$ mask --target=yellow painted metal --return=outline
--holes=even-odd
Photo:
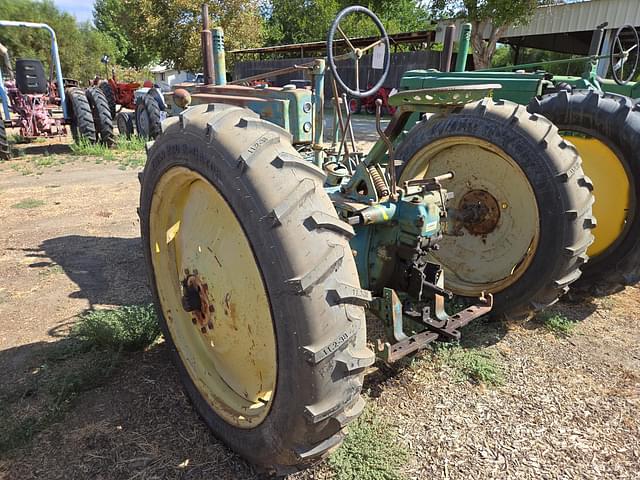
[[[189,375],[200,392],[219,416],[232,425],[242,428],[252,428],[261,423],[268,414],[275,391],[277,367],[276,340],[270,306],[263,279],[249,242],[235,214],[217,189],[201,175],[185,167],[173,167],[163,175],[155,188],[150,215],[150,239],[156,285],[170,334]],[[186,270],[197,273],[202,282],[207,284],[209,301],[214,308],[212,316],[213,329],[205,328],[206,333],[202,333],[200,325],[193,325],[191,314],[184,310],[181,303],[181,281],[185,278]]]
[[[613,245],[625,229],[631,198],[630,182],[624,166],[614,151],[601,141],[595,138],[588,138],[584,136],[562,135],[565,138],[575,145],[583,161],[583,169],[588,177],[593,181],[595,201],[593,208],[593,212],[597,222],[596,228],[592,231],[595,238],[594,242],[587,251],[589,257],[597,257]]]
[[[455,209],[466,194],[473,190],[485,191],[494,197],[500,207],[500,215],[494,231],[483,235],[473,235],[458,221],[450,220],[439,250],[432,254],[435,260],[443,265],[447,287],[457,294],[475,297],[483,292],[495,293],[503,290],[518,280],[530,265],[538,245],[540,225],[538,208],[533,190],[525,174],[515,161],[501,149],[490,143],[474,137],[454,136],[441,139],[426,146],[410,159],[401,176],[400,184],[410,179],[431,177],[454,171],[456,176],[444,186],[455,195],[450,205]]]

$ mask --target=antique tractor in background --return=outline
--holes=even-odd
[[[109,146],[115,143],[115,137],[106,99],[100,90],[93,88],[86,90],[79,88],[76,81],[63,78],[61,69],[55,32],[48,25],[28,22],[0,21],[0,27],[14,27],[44,29],[51,35],[51,64],[50,74],[47,79],[42,61],[35,59],[17,59],[14,70],[7,48],[0,44],[0,53],[3,61],[0,65],[0,160],[10,159],[11,152],[5,128],[19,128],[20,137],[27,140],[39,137],[67,136],[66,125],[69,125],[75,141],[101,142]],[[8,75],[7,81],[3,79],[2,66]]]
[[[464,71],[471,25],[467,24],[461,29],[458,60],[454,72],[422,71],[407,72],[402,80],[400,88],[437,88],[447,86],[471,86],[489,82],[502,86],[493,92],[494,99],[512,101],[525,106],[528,112],[543,115],[557,126],[562,137],[578,150],[583,162],[583,166],[596,200],[592,210],[599,223],[593,230],[595,241],[587,251],[590,261],[582,267],[583,275],[574,287],[599,295],[613,293],[640,280],[640,167],[640,108],[634,99],[613,92],[626,92],[640,96],[640,87],[631,80],[637,75],[640,51],[640,42],[636,29],[628,24],[615,29],[608,51],[602,51],[605,22],[594,30],[588,57],[511,66],[479,71]],[[580,76],[564,76],[552,75],[540,69],[549,64],[571,64],[584,64],[584,73]],[[608,60],[612,79],[604,79],[597,75],[598,61]],[[469,249],[467,257],[457,257],[464,262],[475,256],[475,249]],[[453,188],[459,181],[459,177],[448,184]],[[478,174],[488,178],[492,172],[486,171]],[[493,194],[493,189],[487,189],[488,194]]]
[[[148,144],[148,161],[141,177],[140,223],[145,258],[161,325],[186,389],[200,415],[221,440],[263,470],[277,475],[304,469],[323,458],[341,443],[347,427],[365,408],[360,392],[364,375],[377,357],[391,363],[438,340],[459,339],[462,326],[487,313],[525,320],[556,301],[579,277],[593,239],[592,182],[584,175],[579,154],[550,121],[514,103],[490,99],[496,84],[433,88],[408,88],[405,83],[416,74],[408,71],[399,92],[388,100],[397,110],[384,132],[380,122],[381,103],[377,103],[377,128],[380,138],[366,155],[356,147],[346,97],[365,98],[382,86],[389,70],[389,39],[379,19],[364,7],[352,6],[339,13],[328,34],[326,58],[291,68],[306,72],[313,88],[226,85],[222,29],[208,30],[206,10],[203,40],[205,83],[180,86],[162,101],[165,121],[152,125],[156,139]],[[366,91],[342,81],[336,60],[369,61],[372,47],[385,45],[384,69],[378,82]],[[363,16],[377,27],[380,39],[365,48],[355,48],[341,27],[349,14]],[[329,69],[337,129],[331,146],[324,144],[324,83]]]

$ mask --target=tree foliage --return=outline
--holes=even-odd
[[[472,43],[475,69],[489,68],[498,40],[510,26],[524,24],[528,22],[539,5],[551,3],[555,0],[431,0],[430,7],[433,14],[438,17],[451,18],[464,18],[472,24]],[[487,40],[483,39],[486,32]]]
[[[54,29],[58,41],[62,72],[65,77],[77,79],[86,82],[98,74],[104,75],[104,66],[99,62],[103,54],[113,55],[116,51],[116,45],[111,38],[101,33],[88,23],[78,24],[73,16],[57,9],[52,0],[0,0],[0,15],[3,20],[28,21],[47,24]],[[12,59],[23,58],[34,58],[43,61],[47,70],[51,67],[50,60],[51,46],[48,32],[38,29],[11,27],[0,27],[0,42],[6,46]]]
[[[265,19],[266,41],[269,45],[297,43],[325,40],[331,24],[338,12],[355,2],[343,0],[307,0],[303,2],[299,0],[270,0],[262,3],[262,12]],[[372,11],[380,18],[388,33],[394,33],[424,30],[428,29],[429,13],[419,0],[370,0],[358,2]],[[350,36],[361,36],[372,35],[377,32],[372,22],[360,22],[356,16],[345,17],[344,31]]]
[[[200,34],[202,29],[201,2],[190,0],[96,0],[94,17],[97,28],[111,37],[118,45],[121,51],[120,61],[129,66],[142,67],[153,61],[169,64],[178,69],[197,71],[202,69]],[[262,24],[256,0],[208,0],[211,27],[222,26],[225,32],[225,45],[228,50],[260,45],[263,33]]]

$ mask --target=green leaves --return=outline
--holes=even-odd
[[[45,23],[52,27],[56,33],[59,46],[62,70],[64,77],[77,79],[83,82],[90,80],[98,73],[104,74],[104,68],[99,61],[103,54],[114,55],[116,46],[112,39],[101,33],[88,23],[78,25],[74,17],[69,14],[60,12],[50,0],[0,0],[0,11],[3,20],[12,20]],[[0,31],[0,42],[6,46],[13,61],[17,58],[38,58],[45,64],[45,71],[49,70],[51,46],[49,34],[45,31],[28,28],[2,27]]]

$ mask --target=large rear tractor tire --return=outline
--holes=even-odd
[[[70,126],[73,138],[76,143],[84,141],[92,144],[97,142],[97,136],[91,107],[86,97],[84,90],[77,87],[71,87],[66,90],[66,100],[71,122]]]
[[[11,149],[9,144],[5,126],[4,121],[0,113],[0,160],[9,160],[11,157]]]
[[[135,116],[136,114],[136,128],[140,137],[150,139],[154,139],[161,133],[162,113],[157,101],[154,96],[147,93],[141,97],[136,107]]]
[[[116,97],[115,93],[111,85],[108,81],[101,81],[98,86],[103,93],[108,103],[110,113],[113,120],[116,116],[116,105],[117,107]]]
[[[433,257],[444,266],[446,286],[459,296],[476,297],[485,292],[494,293],[494,313],[516,321],[526,320],[558,299],[581,274],[580,268],[587,260],[586,250],[593,240],[590,230],[593,226],[591,184],[582,171],[580,158],[573,146],[561,138],[553,124],[542,116],[527,113],[524,107],[509,102],[485,100],[463,106],[452,114],[432,117],[414,127],[398,148],[396,156],[403,164],[397,168],[400,181],[429,177],[455,171],[455,177],[444,185],[454,196],[446,235]]]
[[[563,137],[575,145],[583,160],[584,171],[593,182],[595,201],[593,210],[599,224],[593,231],[595,240],[587,252],[590,258],[589,263],[583,267],[583,274],[576,286],[590,293],[600,295],[616,292],[640,281],[640,209],[638,203],[640,195],[640,107],[627,97],[582,90],[572,92],[560,92],[533,99],[528,106],[529,111],[543,115],[555,124]]]
[[[116,142],[114,131],[114,127],[107,99],[102,90],[96,87],[91,87],[86,90],[86,96],[92,111],[96,132],[99,137],[100,143],[108,147],[113,147]]]
[[[226,104],[196,105],[162,123],[163,132],[150,147],[142,181],[140,214],[143,248],[160,322],[184,385],[199,414],[221,441],[266,472],[281,475],[302,469],[322,459],[342,442],[344,426],[359,416],[365,404],[360,394],[365,368],[374,362],[374,353],[366,347],[364,306],[370,294],[361,289],[349,242],[354,230],[340,220],[323,188],[324,173],[298,156],[287,133],[248,110]]]

